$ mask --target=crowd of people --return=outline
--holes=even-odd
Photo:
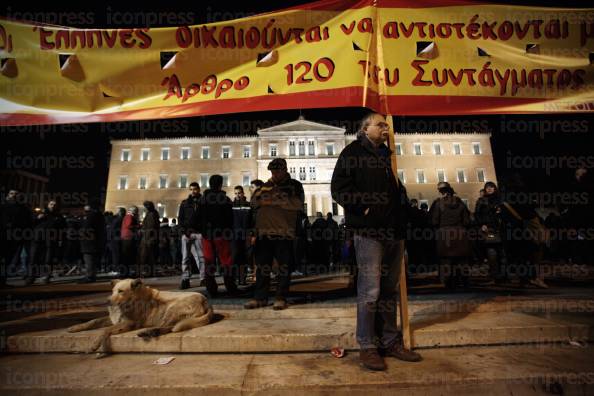
[[[378,352],[406,361],[419,361],[420,355],[403,347],[400,332],[395,328],[397,287],[401,273],[433,273],[437,267],[440,282],[448,288],[469,287],[471,275],[482,269],[479,279],[485,285],[507,282],[512,278],[537,287],[547,288],[540,264],[544,256],[569,263],[592,264],[594,209],[592,177],[586,169],[577,169],[574,184],[577,200],[542,219],[537,210],[539,203],[533,200],[519,177],[507,181],[501,189],[493,182],[486,182],[472,212],[447,181],[437,183],[438,196],[430,206],[408,199],[406,188],[395,175],[391,162],[391,151],[386,144],[390,129],[383,114],[372,113],[363,119],[357,138],[341,152],[332,175],[331,190],[333,199],[344,208],[345,216],[338,225],[331,212],[324,217],[319,211],[311,223],[304,210],[304,187],[288,173],[286,159],[274,158],[267,167],[272,176],[266,181],[251,181],[249,201],[242,186],[235,186],[233,199],[226,195],[222,175],[212,175],[204,193],[196,181],[190,184],[188,197],[181,202],[177,219],[161,218],[153,202],[144,201],[142,219],[138,207],[121,208],[115,213],[100,213],[98,202],[86,204],[83,216],[63,216],[58,200],[50,200],[42,211],[32,211],[17,190],[10,190],[1,206],[2,246],[3,253],[0,284],[5,286],[8,277],[23,276],[27,285],[50,282],[58,264],[67,275],[79,269],[85,274],[80,283],[96,282],[98,271],[122,278],[181,274],[180,289],[190,289],[192,274],[197,273],[198,286],[204,286],[211,298],[218,294],[217,276],[221,276],[227,293],[232,296],[241,291],[240,286],[252,282],[253,296],[243,307],[249,309],[267,306],[272,276],[278,280],[273,308],[285,310],[292,276],[348,270],[357,293],[357,340],[361,347],[361,362],[368,368],[381,371],[385,366]]]

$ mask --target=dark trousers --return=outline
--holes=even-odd
[[[57,246],[54,244],[47,244],[44,242],[32,242],[31,247],[28,269],[28,276],[30,277],[51,276],[53,269],[53,263],[57,253]]]
[[[136,241],[132,239],[133,240],[122,240],[121,249],[121,258],[120,273],[122,277],[126,277],[130,275],[130,271],[135,268],[136,263],[137,251],[137,246]]]
[[[86,277],[94,279],[96,276],[97,267],[100,260],[100,253],[96,252],[90,253],[83,253],[83,259],[85,266],[86,273]]]
[[[270,275],[272,268],[273,261],[275,258],[279,266],[279,283],[276,293],[276,298],[287,298],[289,291],[291,270],[293,263],[293,240],[282,237],[274,237],[264,236],[257,239],[255,249],[255,258],[257,267],[256,276],[256,283],[254,295],[254,299],[267,300],[270,284]]]

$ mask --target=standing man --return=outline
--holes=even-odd
[[[218,259],[223,271],[223,278],[226,290],[229,294],[233,294],[237,293],[237,287],[232,272],[232,260],[231,245],[233,229],[233,215],[232,202],[222,189],[223,183],[223,176],[215,174],[209,178],[209,187],[200,200],[200,210],[202,223],[203,237],[202,243],[206,270],[205,275],[205,279],[206,287],[210,297],[215,297],[218,292],[218,287],[215,276],[216,270],[216,259]]]
[[[0,273],[0,287],[5,286],[8,275],[12,268],[18,269],[22,250],[26,248],[26,239],[24,236],[27,229],[31,229],[32,217],[31,211],[23,201],[23,196],[15,189],[10,189],[7,195],[4,203],[0,206],[1,230],[2,234],[0,237],[0,250],[2,250]]]
[[[233,265],[238,272],[239,285],[246,285],[247,265],[247,255],[246,242],[248,239],[248,235],[250,224],[251,209],[249,201],[246,199],[243,187],[241,185],[237,185],[234,189],[235,196],[233,202],[233,243],[232,247],[233,257]]]
[[[105,244],[105,235],[106,231],[105,226],[105,218],[94,205],[85,205],[84,210],[84,215],[81,227],[79,232],[81,251],[86,270],[86,276],[77,283],[92,283],[96,281],[96,275],[97,269]]]
[[[130,277],[131,275],[131,271],[136,268],[136,264],[138,257],[137,247],[138,243],[138,231],[140,226],[138,218],[139,214],[138,207],[134,206],[129,207],[127,214],[123,217],[120,235],[121,237],[121,250],[122,270],[119,275],[123,278]],[[139,274],[135,274],[135,276],[140,276]]]
[[[200,192],[200,188],[197,182],[190,183],[190,194],[187,199],[183,200],[180,206],[178,216],[179,226],[181,234],[182,264],[182,277],[180,289],[188,289],[190,285],[191,270],[190,265],[190,253],[194,258],[199,270],[200,283],[204,284],[205,268],[202,246],[201,222],[199,209],[201,196]]]
[[[140,255],[137,272],[137,276],[140,277],[146,273],[150,276],[155,276],[156,264],[158,255],[159,235],[160,222],[159,218],[159,214],[152,201],[146,201],[142,204],[146,210],[146,213],[141,226]]]
[[[278,310],[285,309],[287,305],[286,299],[288,295],[290,283],[290,273],[294,257],[293,252],[293,242],[296,236],[298,216],[304,205],[304,192],[302,184],[298,181],[291,178],[287,170],[287,162],[281,158],[276,158],[269,163],[268,168],[271,172],[272,176],[261,188],[255,191],[252,197],[252,206],[256,212],[255,225],[256,238],[255,247],[255,255],[257,268],[254,298],[243,305],[247,310],[266,306],[268,302],[268,295],[273,258],[277,260],[279,267],[279,282],[273,309]]]
[[[420,355],[403,347],[401,334],[396,325],[398,285],[402,262],[406,229],[406,216],[408,201],[405,189],[393,174],[391,166],[391,151],[385,144],[391,131],[385,117],[377,113],[370,113],[362,121],[356,140],[348,145],[341,153],[334,170],[331,183],[332,198],[345,209],[346,227],[354,230],[354,244],[358,269],[357,292],[357,322],[356,337],[360,347],[360,364],[370,370],[385,370],[386,366],[380,352],[384,355],[407,361],[421,361]],[[377,338],[379,345],[374,344]]]

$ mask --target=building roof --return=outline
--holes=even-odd
[[[342,133],[346,132],[344,128],[337,127],[325,124],[306,120],[301,116],[295,121],[289,122],[258,130],[259,134],[265,133],[284,132],[309,131],[316,131],[327,132]]]

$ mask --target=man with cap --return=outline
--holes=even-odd
[[[269,163],[268,168],[271,172],[272,176],[263,186],[254,192],[251,200],[251,204],[256,213],[254,230],[256,235],[255,252],[255,257],[257,268],[254,298],[246,303],[244,307],[250,309],[263,307],[268,304],[268,292],[270,284],[270,276],[272,264],[274,259],[278,262],[279,268],[278,285],[273,309],[278,310],[287,308],[286,300],[289,290],[291,269],[293,262],[293,241],[296,236],[297,217],[304,207],[304,192],[302,184],[298,181],[291,178],[287,170],[286,159],[276,158]]]

